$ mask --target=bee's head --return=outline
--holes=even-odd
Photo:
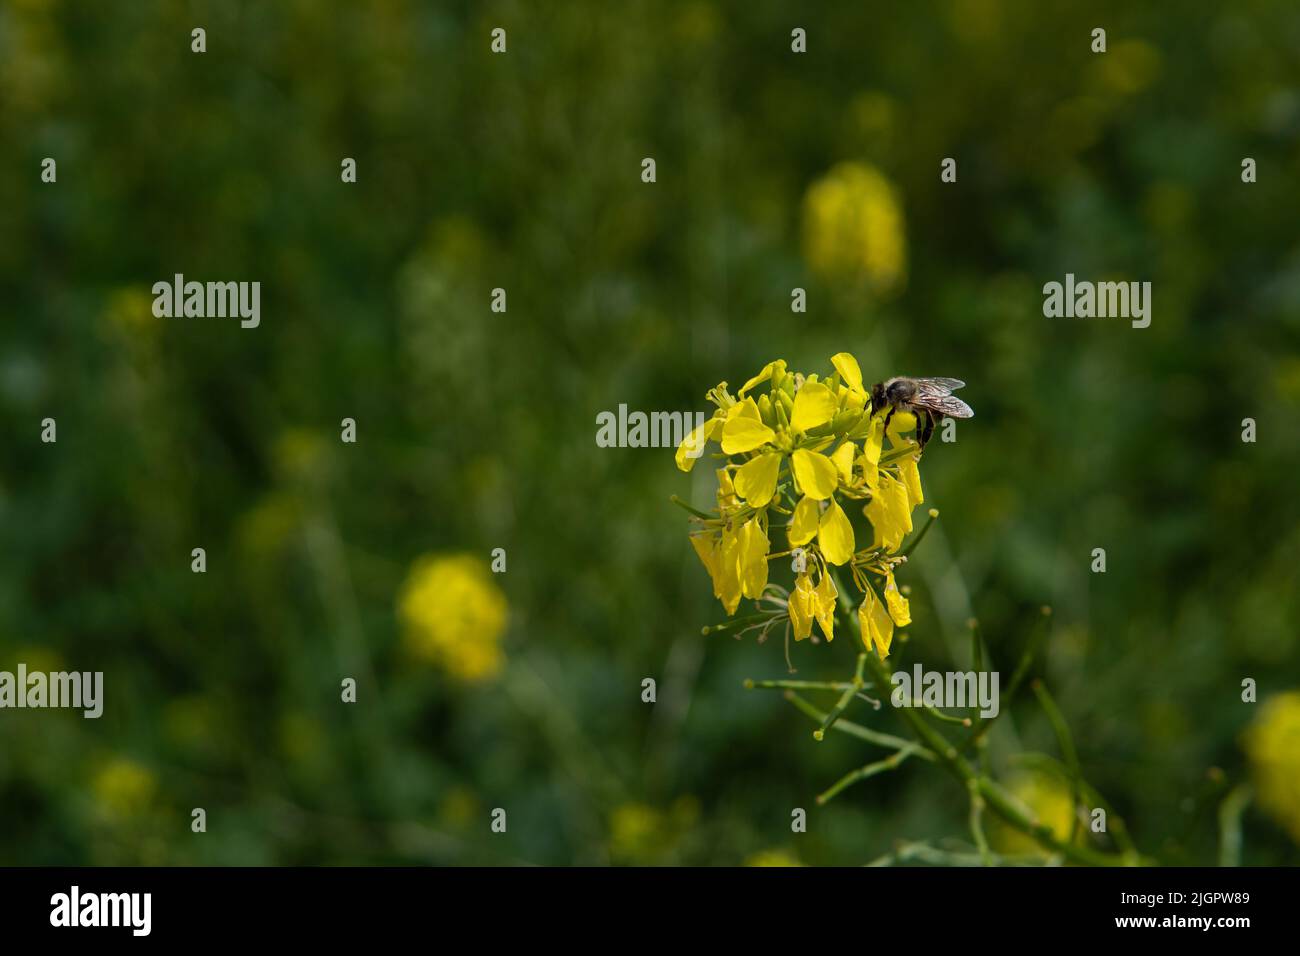
[[[873,413],[879,411],[887,402],[884,383],[875,383],[871,389],[871,404]]]

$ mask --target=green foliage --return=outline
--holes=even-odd
[[[107,700],[99,721],[57,711],[0,711],[0,864],[736,863],[792,856],[808,864],[860,864],[926,840],[969,839],[968,797],[915,757],[816,806],[816,794],[883,754],[847,733],[814,742],[809,722],[776,695],[745,692],[743,678],[787,678],[780,646],[699,633],[720,614],[670,495],[707,507],[710,473],[679,474],[671,450],[597,448],[595,414],[618,408],[706,411],[702,390],[782,356],[799,368],[851,350],[870,382],[895,374],[961,376],[979,416],[926,450],[926,499],[944,514],[906,569],[914,623],[898,659],[967,666],[971,617],[1005,682],[1049,604],[1054,617],[1027,679],[1047,678],[1085,778],[1112,802],[1138,846],[1167,863],[1217,863],[1221,817],[1231,816],[1245,864],[1300,863],[1286,830],[1228,793],[1250,776],[1239,740],[1257,711],[1241,701],[1241,679],[1256,678],[1262,700],[1300,685],[1300,509],[1294,487],[1300,448],[1300,263],[1294,231],[1300,160],[1293,48],[1300,11],[1286,0],[1159,6],[958,1],[936,4],[555,3],[27,3],[0,6],[0,665],[103,670]],[[489,554],[507,548],[505,666],[493,680],[467,683],[409,651],[397,607],[404,581],[423,554]],[[888,289],[812,268],[805,257],[805,198],[811,185],[843,161],[878,169],[899,196],[906,244],[906,278]],[[1068,273],[1153,281],[1153,325],[1043,318],[1041,286]],[[149,288],[174,275],[262,282],[262,324],[152,317]],[[1030,750],[1064,760],[1044,708],[1023,692],[989,735],[990,761]],[[846,640],[794,648],[799,679],[842,682],[860,649]],[[849,717],[899,734],[891,713]],[[1089,52],[1091,28],[1106,25],[1109,52]],[[508,28],[508,53],[490,53],[492,27]],[[808,833],[790,833],[793,807],[809,809]],[[808,30],[808,54],[790,52],[792,27]],[[1089,573],[1092,548],[1107,548],[1108,572]],[[207,809],[207,834],[190,833],[191,808]],[[338,441],[342,418],[356,418],[357,444]],[[44,417],[58,419],[58,444],[40,442]],[[340,702],[340,680],[357,679],[358,703]],[[207,53],[190,53],[192,27],[207,29]],[[39,181],[44,157],[58,159],[57,184]],[[958,182],[939,181],[945,156],[958,158]],[[1258,183],[1240,182],[1244,156],[1258,161]],[[807,313],[790,312],[792,288],[808,290]],[[357,183],[339,181],[343,157],[357,159]],[[507,834],[488,828],[495,807],[509,811]],[[1258,442],[1240,441],[1242,418],[1258,420]],[[508,290],[508,312],[489,311],[495,287]],[[657,159],[657,182],[641,183],[644,156]],[[208,571],[191,573],[190,549],[202,546]]]

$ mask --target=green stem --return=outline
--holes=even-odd
[[[916,748],[915,755],[932,763],[936,759],[934,754],[921,747],[914,741],[868,728],[848,720],[841,719],[833,725],[833,729],[883,747],[896,750],[912,747]],[[803,713],[819,723],[825,719],[826,714],[804,698],[792,691],[787,691],[784,697]]]
[[[780,616],[779,612],[763,612],[745,617],[736,618],[713,625],[707,625],[701,628],[701,635],[706,636],[712,634],[726,632],[740,627],[744,627],[769,621]]]
[[[973,786],[988,808],[1014,828],[1030,836],[1046,848],[1076,863],[1101,866],[1128,865],[1145,861],[1138,857],[1106,853],[1058,839],[1051,828],[1030,817],[1007,791],[991,779],[979,773],[948,740],[927,722],[921,713],[911,707],[894,708],[899,718],[907,723],[925,747],[936,755],[940,764],[966,788]],[[891,686],[890,668],[875,653],[865,654],[867,668],[874,684],[879,687]],[[847,593],[841,582],[837,580],[841,599],[839,610],[845,630],[852,631],[855,625],[854,616],[849,611]]]
[[[853,784],[881,773],[895,769],[908,758],[922,749],[918,744],[909,743],[890,756],[866,765],[848,773],[816,798],[817,805],[823,805]]]
[[[717,518],[717,515],[712,515],[695,508],[676,495],[672,495],[669,500],[693,515],[708,520],[713,520]]]
[[[846,687],[836,705],[824,718],[819,728],[813,732],[814,739],[820,741],[824,739],[825,731],[831,727],[844,713],[856,695],[864,685],[863,672],[866,654],[862,653],[858,655],[858,660],[853,681]]]
[[[798,680],[760,680],[746,679],[743,686],[747,689],[783,689],[806,690],[829,690],[842,691],[855,688],[851,682],[829,682]]]
[[[970,803],[969,823],[973,838],[984,866],[992,866],[992,859],[990,849],[983,829],[982,816],[985,804],[974,781],[968,781],[968,787]]]
[[[909,543],[900,553],[904,557],[909,557],[922,540],[939,515],[939,510],[931,508],[928,513],[928,518],[925,524],[920,528]]]
[[[999,716],[1008,710],[1009,706],[1030,668],[1038,648],[1048,629],[1047,623],[1052,613],[1050,606],[1043,606],[1041,610],[1041,623],[1032,632],[1006,691],[1000,698]],[[972,733],[960,746],[959,750],[964,754],[968,752],[972,746],[982,746],[986,735],[997,719],[996,717],[981,719]]]
[[[883,454],[879,462],[879,466],[883,467],[897,462],[909,456],[917,454],[919,448],[914,442],[899,448],[893,449]]]
[[[971,727],[971,719],[967,717],[959,717],[945,714],[936,707],[928,705],[923,705],[922,709],[933,718],[944,723],[953,724],[964,727]]]
[[[1080,825],[1080,814],[1081,774],[1078,757],[1068,726],[1050,694],[1040,680],[1035,680],[1031,686],[1046,714],[1052,726],[1064,758],[1071,787],[1072,820],[1071,837],[1072,842],[1077,839]]]
[[[979,774],[951,743],[926,722],[918,712],[911,708],[896,708],[899,717],[907,723],[920,739],[939,759],[940,764],[965,786],[969,787],[972,780],[988,808],[1013,827],[1037,840],[1042,846],[1076,863],[1101,866],[1129,865],[1136,861],[1128,856],[1104,853],[1060,840],[1049,827],[1026,814],[1009,793],[990,779]],[[869,655],[868,668],[873,679],[882,685],[889,683],[889,669],[874,655]]]
[[[1082,797],[1091,804],[1106,810],[1107,830],[1120,851],[1135,858],[1138,854],[1123,819],[1104,796],[1085,779],[1080,778]],[[1062,762],[1047,754],[1035,753],[1023,753],[1010,756],[1010,760],[1019,765],[1044,769],[1068,777],[1068,770]]]

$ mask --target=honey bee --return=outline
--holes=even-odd
[[[897,411],[910,411],[917,417],[919,445],[923,449],[930,438],[937,420],[944,416],[963,419],[974,417],[974,411],[965,402],[951,394],[954,390],[962,388],[966,383],[952,378],[912,378],[899,376],[876,384],[871,389],[872,412],[876,412],[885,407],[891,406],[885,424]]]

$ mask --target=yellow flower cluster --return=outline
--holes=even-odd
[[[804,200],[803,221],[805,256],[810,266],[825,278],[862,279],[879,294],[886,295],[901,287],[906,273],[906,247],[902,212],[894,187],[877,169],[861,163],[847,162],[836,166],[809,188]]]
[[[1296,843],[1300,845],[1300,691],[1291,691],[1272,698],[1264,704],[1244,736],[1244,748],[1248,754],[1259,807],[1286,829]]]
[[[699,801],[691,795],[682,795],[665,809],[641,802],[631,802],[618,805],[610,816],[609,851],[612,861],[619,864],[656,865],[673,861],[673,856],[684,839],[698,824],[700,809]]]
[[[908,602],[897,587],[893,570],[905,559],[898,555],[904,537],[912,531],[912,509],[923,500],[916,443],[902,436],[917,425],[912,413],[872,409],[857,360],[847,352],[832,357],[833,373],[826,377],[789,372],[783,359],[769,363],[733,396],[724,381],[705,396],[717,407],[713,416],[687,437],[677,451],[677,467],[689,472],[707,441],[721,446],[716,513],[696,518],[700,528],[690,534],[691,543],[712,579],[715,595],[732,616],[743,598],[778,606],[792,627],[796,641],[810,636],[814,622],[831,641],[839,592],[832,568],[847,567],[863,597],[858,609],[863,639],[886,656],[896,627],[910,624]],[[769,560],[789,555],[796,576],[789,591],[769,582]],[[858,503],[873,532],[870,547],[858,549],[858,536],[846,507]],[[773,548],[772,533],[783,533],[787,548]],[[756,398],[752,393],[762,385],[768,390]],[[892,448],[882,448],[887,436]]]
[[[486,680],[496,675],[505,663],[500,640],[506,625],[508,612],[505,597],[495,583],[485,562],[472,554],[421,557],[411,569],[398,600],[398,612],[405,628],[407,643],[413,653],[442,667],[454,677],[467,682]]]

